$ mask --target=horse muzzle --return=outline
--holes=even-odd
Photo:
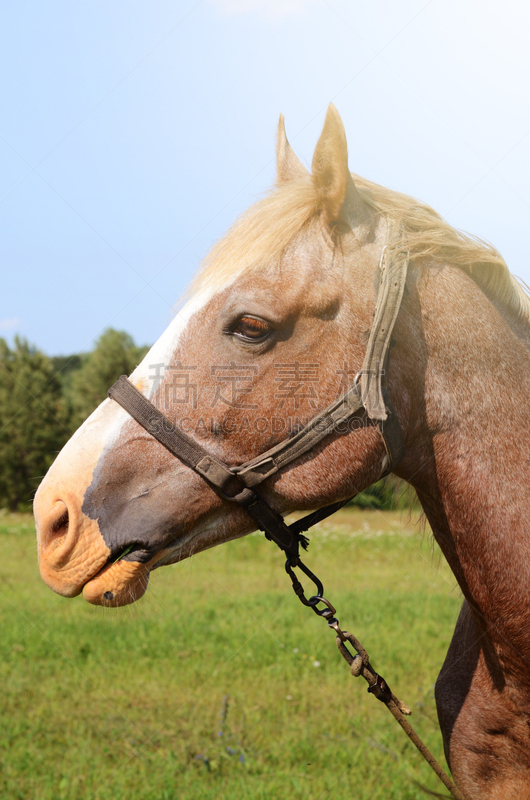
[[[75,597],[82,593],[84,599],[93,604],[109,606],[121,606],[137,601],[145,592],[148,585],[149,573],[159,560],[165,556],[165,551],[154,554],[139,548],[135,542],[115,553],[105,542],[96,519],[91,519],[82,512],[77,497],[61,487],[60,497],[53,495],[54,486],[45,481],[36,496],[34,506],[37,530],[39,566],[42,578],[53,591],[65,597]]]

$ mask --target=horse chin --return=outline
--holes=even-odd
[[[144,563],[122,560],[106,566],[84,585],[82,592],[83,598],[91,604],[112,607],[117,607],[130,604],[141,598],[147,589],[152,562]]]

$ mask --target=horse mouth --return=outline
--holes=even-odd
[[[112,553],[106,564],[89,579],[85,583],[82,588],[82,597],[91,604],[111,607],[118,607],[130,604],[141,598],[147,590],[150,572],[161,558],[161,553],[152,554],[134,544],[121,549],[118,555]]]
[[[92,577],[85,581],[78,593],[82,593],[83,599],[92,604],[110,607],[119,607],[133,603],[144,595],[148,587],[150,572],[159,567],[176,562],[189,557],[203,548],[197,546],[198,531],[189,531],[161,547],[155,552],[136,542],[129,544],[111,552],[106,562]],[[206,533],[210,528],[215,529],[215,523],[202,529],[200,533]]]

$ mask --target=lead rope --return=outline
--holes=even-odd
[[[340,628],[335,608],[323,595],[323,584],[298,558],[294,560],[289,557],[286,562],[285,569],[291,580],[293,590],[301,602],[325,620],[330,628],[335,631],[338,650],[350,667],[350,674],[355,677],[362,676],[368,683],[368,692],[372,694],[385,705],[440,780],[456,800],[466,800],[464,796],[452,781],[405,717],[411,714],[411,709],[398,699],[392,692],[384,678],[375,671],[370,662],[368,653],[354,635]],[[317,589],[317,594],[306,599],[304,589],[293,570],[296,566],[313,581]],[[353,654],[347,646],[347,642],[354,650]],[[324,608],[318,608],[319,604],[323,604]]]

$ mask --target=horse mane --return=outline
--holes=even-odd
[[[353,176],[357,187],[364,201],[376,211],[383,214],[402,226],[404,237],[404,244],[410,253],[411,260],[422,260],[430,266],[449,264],[460,269],[470,277],[492,301],[497,301],[514,318],[530,325],[530,299],[518,281],[510,272],[502,256],[492,245],[482,239],[458,230],[453,227],[428,205],[411,197],[386,188],[358,176]]]
[[[497,302],[515,319],[530,325],[530,299],[508,268],[500,253],[486,241],[455,229],[428,205],[409,196],[381,186],[357,175],[352,176],[362,200],[378,214],[392,220],[403,232],[403,244],[409,252],[412,261],[421,261],[428,266],[450,264],[460,269],[472,279],[493,302]],[[244,212],[229,230],[211,249],[191,289],[196,289],[209,285],[219,288],[243,273],[252,271],[276,261],[279,265],[283,253],[291,241],[303,232],[309,232],[320,223],[320,196],[309,175],[279,186]]]

